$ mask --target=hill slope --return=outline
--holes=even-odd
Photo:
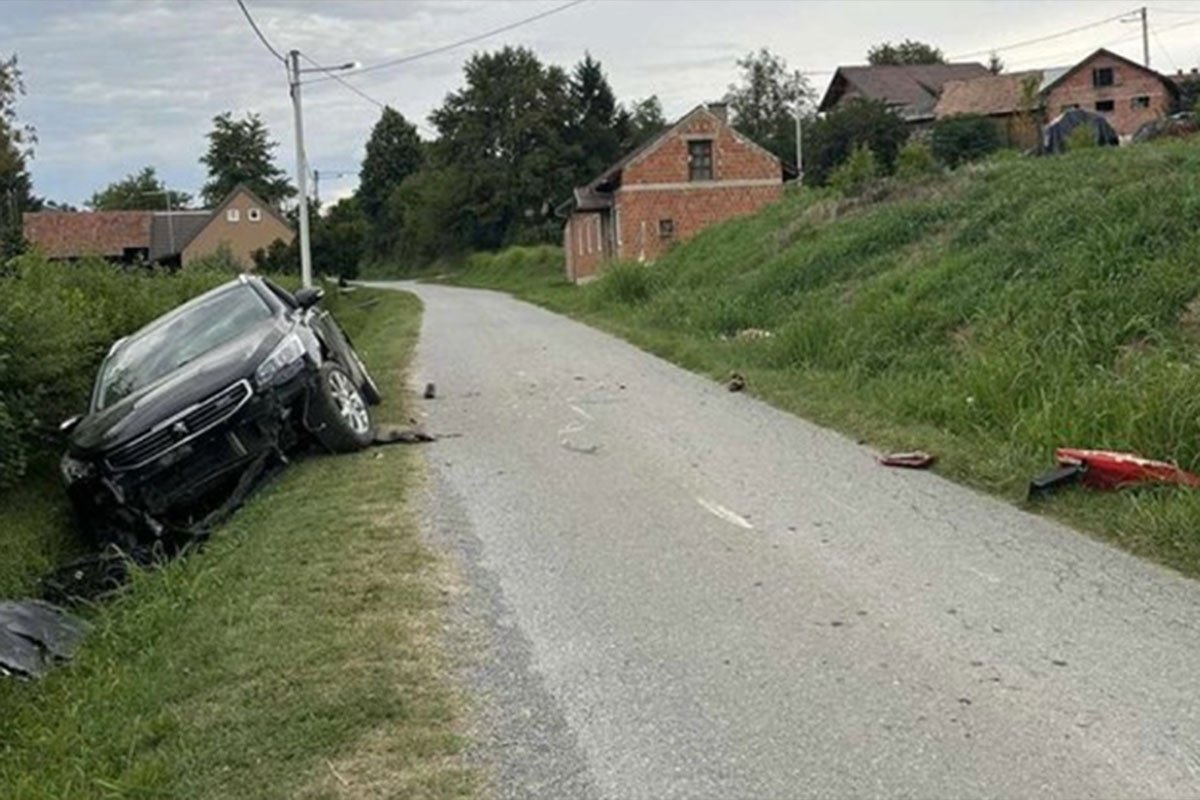
[[[850,200],[815,191],[799,191],[754,217],[721,225],[678,247],[652,267],[619,265],[582,290],[561,280],[561,259],[542,249],[473,258],[459,280],[509,290],[601,325],[692,369],[722,377],[734,369],[746,375],[751,390],[776,404],[866,438],[879,447],[919,447],[937,453],[944,473],[1018,500],[1030,476],[1051,466],[1055,446],[1127,449],[1200,471],[1200,143],[1183,141],[1038,159],[1004,158],[920,183],[883,185],[868,199]],[[1067,491],[1043,506],[1139,552],[1200,575],[1200,496],[1189,490],[1154,488],[1109,495]],[[771,337],[739,342],[737,332],[750,328],[772,331]]]

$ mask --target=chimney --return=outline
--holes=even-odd
[[[710,102],[706,104],[707,110],[714,115],[724,124],[728,124],[728,103],[723,102]]]

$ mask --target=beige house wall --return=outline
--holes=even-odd
[[[224,245],[243,270],[249,271],[253,269],[252,253],[259,249],[267,249],[277,239],[289,244],[295,236],[293,230],[281,221],[273,211],[265,207],[246,192],[240,190],[228,202],[221,206],[213,219],[182,251],[181,264],[185,267],[199,258],[216,252]],[[252,211],[256,211],[258,220],[251,220]],[[231,211],[236,212],[236,221],[231,219]]]

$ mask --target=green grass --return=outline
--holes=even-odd
[[[446,682],[437,644],[443,569],[420,544],[409,501],[420,474],[416,452],[395,446],[348,456],[303,458],[248,503],[202,552],[156,572],[139,574],[128,592],[89,614],[96,626],[76,661],[34,684],[0,680],[0,798],[22,798],[461,797],[473,794],[476,778],[456,760],[461,743],[454,730],[456,698]],[[420,304],[408,294],[355,292],[332,303],[386,392],[383,420],[404,421],[405,368],[418,332]],[[57,519],[56,498],[30,491],[24,519]]]
[[[603,327],[692,370],[722,378],[735,369],[748,377],[750,391],[783,408],[856,435],[881,448],[922,448],[938,454],[941,473],[1021,503],[1030,477],[1052,465],[1055,446],[1128,449],[1200,472],[1200,145],[1186,140],[1038,159],[1002,156],[943,177],[884,183],[851,200],[817,190],[794,192],[756,216],[715,226],[651,265],[616,264],[597,282],[577,289],[562,279],[562,260],[530,249],[477,258],[452,281],[506,290]],[[1192,491],[1160,487],[1108,495],[1070,490],[1037,507],[1193,576],[1200,574],[1200,498]],[[773,338],[744,343],[731,339],[746,327],[771,330]]]

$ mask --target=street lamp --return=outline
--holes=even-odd
[[[300,76],[305,73],[317,72],[328,73],[355,69],[359,67],[358,62],[352,62],[332,67],[318,67],[301,69],[299,65],[300,52],[294,49],[289,52],[288,67],[289,86],[294,110],[296,161],[299,197],[300,245],[302,287],[312,287],[312,273],[310,243],[310,232],[307,197],[307,162],[304,145],[302,112],[300,87],[301,83]]]

